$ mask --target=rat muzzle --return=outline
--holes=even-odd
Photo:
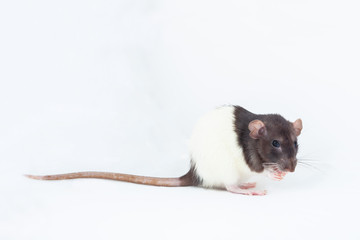
[[[283,160],[280,165],[281,170],[285,172],[294,172],[296,167],[296,159],[289,159],[287,160]]]

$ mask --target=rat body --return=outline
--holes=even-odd
[[[257,184],[245,182],[253,175],[265,173],[274,180],[281,180],[287,172],[294,172],[297,163],[296,156],[298,149],[297,138],[300,134],[302,129],[302,122],[299,118],[293,123],[286,120],[278,114],[266,114],[262,115],[254,114],[239,106],[223,106],[212,111],[201,118],[195,127],[190,142],[190,148],[191,164],[189,172],[178,178],[162,178],[138,176],[118,173],[96,172],[83,172],[53,175],[40,176],[26,175],[31,178],[42,180],[56,180],[80,178],[99,178],[124,181],[128,182],[158,186],[176,187],[181,186],[200,186],[210,188],[222,188],[234,193],[250,195],[264,195],[267,191],[252,190]]]

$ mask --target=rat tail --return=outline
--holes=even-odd
[[[120,173],[102,172],[89,171],[87,172],[79,172],[62,174],[38,176],[34,175],[24,175],[27,177],[38,180],[63,180],[67,179],[88,178],[96,178],[114,180],[146,185],[159,186],[172,187],[189,186],[193,186],[197,185],[195,181],[196,177],[192,168],[186,174],[180,177],[176,178],[162,178],[141,176],[125,174]]]

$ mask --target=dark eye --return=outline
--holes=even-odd
[[[296,141],[294,141],[294,145],[296,149],[298,146],[298,142]]]
[[[273,140],[272,142],[272,146],[276,148],[279,148],[280,146],[280,142],[276,140]]]

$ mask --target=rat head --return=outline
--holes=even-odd
[[[250,122],[248,126],[250,133],[250,137],[256,140],[255,142],[258,155],[259,155],[263,165],[275,165],[280,168],[281,171],[290,172],[294,172],[297,162],[296,155],[298,151],[298,147],[297,138],[300,134],[302,129],[302,123],[301,118],[292,123],[286,120],[279,115],[266,115],[260,120],[257,119]]]

